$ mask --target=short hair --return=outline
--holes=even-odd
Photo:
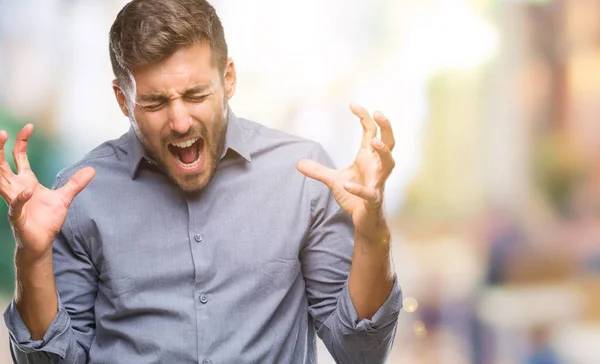
[[[225,69],[228,51],[221,22],[213,6],[205,0],[134,0],[124,6],[118,14],[110,30],[109,37],[109,51],[113,72],[121,87],[135,88],[131,71],[132,67],[147,65],[159,62],[171,56],[180,48],[204,42],[210,46],[212,57],[212,64],[217,66],[222,74]]]

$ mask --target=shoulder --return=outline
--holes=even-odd
[[[83,158],[61,170],[58,174],[55,183],[55,187],[62,185],[74,174],[79,170],[85,167],[93,167],[96,171],[96,179],[100,176],[105,175],[109,171],[114,173],[120,170],[126,173],[127,163],[127,134],[123,134],[120,138],[104,142],[86,154]]]
[[[244,131],[246,142],[252,156],[273,156],[280,160],[286,160],[290,159],[297,160],[303,158],[322,160],[326,162],[330,159],[321,144],[315,141],[291,134],[284,131],[268,127],[262,124],[242,118],[239,118],[240,125]]]

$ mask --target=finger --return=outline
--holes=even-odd
[[[25,170],[29,170],[30,166],[27,155],[27,148],[28,140],[31,135],[33,131],[33,124],[27,124],[21,129],[17,135],[15,145],[13,149],[13,156],[17,170],[17,173],[20,173]]]
[[[298,162],[296,166],[299,172],[310,178],[314,179],[323,183],[332,189],[335,178],[334,177],[335,170],[328,168],[317,162],[311,160],[303,159]]]
[[[10,220],[13,222],[18,222],[22,219],[23,213],[23,207],[31,197],[33,193],[31,189],[26,189],[20,193],[10,202],[8,215]]]
[[[66,206],[69,206],[73,200],[91,181],[95,175],[95,170],[90,167],[85,167],[74,174],[66,184],[58,190],[62,193],[64,202]]]
[[[371,139],[377,136],[377,126],[373,121],[368,111],[363,107],[354,103],[353,102],[350,106],[351,111],[360,119],[361,124],[363,128],[363,132],[361,146],[364,148],[369,148]]]
[[[383,185],[395,166],[395,161],[389,149],[380,139],[374,138],[372,141],[372,145],[375,151],[376,151],[380,158],[383,173],[377,184],[380,188]]]
[[[4,180],[7,180],[14,175],[10,167],[5,158],[5,152],[4,148],[6,143],[8,139],[8,135],[5,130],[1,130],[0,133],[0,173],[3,178],[0,178],[0,183],[4,182]]]
[[[362,185],[350,182],[346,182],[344,185],[344,189],[348,192],[352,194],[365,200],[370,207],[377,208],[381,207],[383,200],[383,196],[382,192],[378,189],[373,188],[369,188]]]
[[[395,144],[395,140],[392,129],[391,124],[388,118],[384,114],[379,111],[375,111],[373,118],[375,122],[376,122],[380,129],[381,139],[389,149],[391,152],[394,148]]]

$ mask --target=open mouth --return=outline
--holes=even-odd
[[[204,140],[200,138],[197,138],[184,141],[169,143],[168,148],[180,168],[185,170],[194,169],[201,169],[200,165],[203,160],[203,156],[202,153],[204,145]]]

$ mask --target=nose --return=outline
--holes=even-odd
[[[186,134],[191,127],[192,123],[192,119],[185,103],[181,99],[177,99],[170,102],[168,108],[169,114],[168,116],[171,129],[180,134]]]

